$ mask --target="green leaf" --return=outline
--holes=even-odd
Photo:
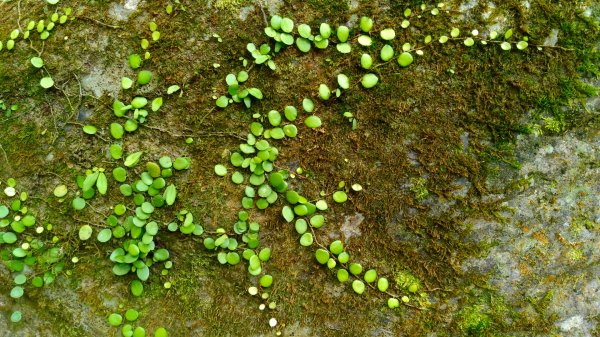
[[[388,287],[389,287],[389,283],[387,279],[382,277],[382,278],[379,279],[378,282],[377,286],[380,291],[383,292],[387,291]]]
[[[346,89],[346,90],[350,88],[350,82],[349,77],[344,74],[338,74],[337,78],[338,84],[342,89]]]
[[[137,81],[139,85],[144,85],[148,84],[152,79],[152,75],[153,76],[151,72],[147,70],[143,70],[138,73]]]
[[[361,84],[362,84],[364,88],[371,88],[375,86],[378,82],[378,77],[374,74],[370,73],[365,75],[364,75],[361,80]]]
[[[43,60],[39,57],[32,57],[30,60],[31,64],[35,67],[37,68],[41,68],[45,65],[44,64]]]
[[[90,225],[83,225],[79,230],[79,236],[80,240],[84,241],[89,239],[91,236],[93,231]]]
[[[521,41],[517,43],[517,49],[522,50],[526,49],[528,46],[528,42],[524,41]]]
[[[52,78],[50,77],[44,77],[40,80],[40,84],[43,88],[48,89],[54,86],[54,82]]]
[[[287,33],[291,33],[294,27],[294,23],[291,19],[287,18],[283,18],[281,21],[281,29],[282,31]]]
[[[326,264],[328,261],[330,256],[328,251],[324,249],[320,248],[318,249],[317,249],[315,253],[315,257],[320,264]]]
[[[508,42],[502,42],[500,45],[501,49],[505,51],[507,51],[511,50],[512,47],[510,43]]]
[[[138,297],[142,295],[143,291],[143,284],[138,280],[133,280],[131,284],[131,291],[133,295],[133,296]]]
[[[295,216],[293,211],[288,205],[284,206],[282,210],[282,214],[285,220],[289,223],[292,221],[293,221],[294,217]]]
[[[167,94],[170,95],[180,90],[180,87],[177,85],[173,85],[169,86],[167,90]]]
[[[336,48],[340,53],[347,54],[351,52],[351,48],[350,44],[346,43],[338,43],[336,46]]]
[[[100,173],[101,172],[97,171],[87,176],[86,177],[84,181],[82,186],[82,190],[85,191],[89,190],[95,185],[97,180]]]
[[[91,125],[86,125],[82,128],[85,134],[93,135],[97,132],[97,128],[95,126]]]
[[[307,247],[313,244],[313,237],[311,233],[305,233],[301,236],[300,240],[300,244],[303,246]]]
[[[383,46],[380,52],[380,57],[382,60],[386,62],[392,59],[394,54],[394,52],[393,47],[388,44],[387,44]]]
[[[347,41],[349,34],[349,28],[346,26],[342,26],[344,25],[337,27],[337,36],[339,41],[343,43]]]
[[[72,200],[72,205],[75,210],[81,210],[85,207],[86,203],[84,199],[82,198],[76,198]]]
[[[138,151],[127,156],[125,160],[124,165],[127,167],[133,167],[138,164],[143,153],[143,151]]]
[[[352,287],[355,292],[360,295],[361,294],[363,294],[365,289],[365,285],[362,281],[358,280],[354,280],[352,284]]]
[[[296,45],[298,49],[304,53],[308,53],[310,50],[312,46],[310,40],[307,39],[302,37],[300,37],[296,39]]]
[[[177,195],[177,191],[175,185],[171,184],[166,189],[163,195],[163,199],[164,198],[167,205],[171,206],[175,201]]]
[[[305,119],[305,125],[309,127],[310,128],[317,128],[321,126],[321,121],[319,117],[314,115],[312,116],[310,116]]]
[[[104,243],[110,240],[112,236],[112,232],[111,229],[105,228],[100,231],[97,237],[97,240],[100,242]]]
[[[393,29],[389,28],[387,29],[385,29],[380,32],[380,35],[383,40],[393,40],[395,37],[395,32]]]
[[[403,67],[406,67],[413,63],[413,56],[408,52],[404,52],[399,56],[398,61],[399,65]]]
[[[158,97],[154,99],[153,100],[151,104],[151,110],[154,112],[158,111],[162,106],[163,104],[163,99],[162,97]]]
[[[96,184],[97,189],[100,194],[105,195],[107,191],[107,180],[106,175],[102,172],[100,172],[97,179]]]
[[[249,94],[260,100],[261,99],[263,98],[263,95],[260,89],[256,88],[250,88],[248,89],[247,89]]]
[[[229,99],[225,96],[220,96],[216,101],[216,106],[222,108],[223,108],[227,107],[229,103]]]
[[[214,166],[214,172],[219,176],[223,176],[227,175],[227,169],[224,165],[218,164]]]
[[[347,202],[347,194],[343,191],[337,191],[333,194],[333,198],[335,202],[340,203],[344,203],[346,200]]]

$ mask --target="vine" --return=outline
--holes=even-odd
[[[138,92],[154,80],[153,72],[141,68],[151,58],[150,47],[161,39],[156,22],[152,21],[140,42],[141,51],[128,56],[129,67],[137,74],[121,78],[121,96],[112,101],[112,112],[117,119],[109,125],[107,134],[95,125],[80,125],[83,132],[107,142],[113,168],[93,167],[76,177],[77,191],[70,191],[66,183],[56,186],[53,193],[59,202],[69,201],[74,211],[73,219],[81,223],[78,233],[79,240],[86,242],[94,237],[99,243],[113,245],[109,257],[114,275],[126,277],[131,274],[129,288],[134,298],[144,295],[144,283],[151,278],[151,270],[159,268],[161,276],[167,276],[173,265],[171,253],[158,238],[161,230],[199,238],[220,264],[233,266],[246,263],[248,272],[258,282],[250,281],[247,292],[264,300],[260,308],[276,309],[276,302],[268,301],[273,284],[277,282],[269,272],[268,263],[275,249],[261,245],[261,225],[253,219],[254,209],[264,210],[272,206],[279,207],[282,218],[297,233],[300,246],[310,249],[317,262],[328,269],[342,283],[348,282],[355,293],[362,296],[368,290],[385,299],[390,310],[402,306],[417,310],[427,310],[429,303],[426,290],[414,276],[406,274],[400,281],[393,282],[373,268],[366,268],[347,251],[342,237],[329,240],[318,230],[331,223],[327,218],[328,210],[360,193],[369,193],[358,183],[339,182],[337,190],[313,196],[300,194],[303,169],[292,171],[278,166],[279,149],[274,145],[280,140],[296,137],[302,130],[296,124],[301,118],[308,129],[317,130],[323,125],[316,113],[321,102],[332,101],[354,90],[376,88],[384,68],[398,65],[401,69],[411,66],[427,49],[451,43],[467,48],[478,46],[498,47],[507,52],[515,49],[522,51],[531,46],[542,50],[542,45],[531,44],[527,35],[516,39],[512,30],[482,34],[477,28],[464,35],[458,27],[438,36],[428,35],[419,39],[404,36],[405,43],[397,43],[398,38],[415,19],[443,14],[446,6],[442,3],[433,6],[422,5],[414,10],[406,9],[400,28],[382,27],[377,34],[373,18],[361,17],[358,33],[343,25],[334,28],[323,22],[316,32],[307,24],[296,25],[291,18],[272,16],[264,32],[270,41],[262,44],[248,43],[246,47],[253,63],[242,57],[243,70],[225,76],[227,92],[215,98],[216,108],[225,109],[235,104],[250,109],[255,101],[265,99],[261,88],[246,86],[254,68],[264,65],[273,71],[277,69],[276,57],[293,45],[304,54],[316,49],[325,49],[334,44],[339,53],[348,54],[355,48],[365,48],[358,63],[366,72],[353,84],[353,75],[340,72],[328,83],[321,83],[315,89],[316,97],[305,97],[300,105],[305,119],[294,104],[272,109],[265,113],[255,112],[246,137],[236,150],[230,149],[229,164],[215,164],[214,172],[217,176],[230,178],[232,183],[245,186],[235,222],[230,229],[222,227],[207,232],[191,211],[175,208],[180,195],[174,180],[176,175],[184,175],[194,162],[189,156],[144,158],[145,149],[124,153],[126,136],[142,127],[186,138],[188,144],[194,142],[192,134],[179,134],[144,124],[163,107],[164,96],[146,97]],[[11,227],[0,233],[0,242],[3,246],[2,259],[11,271],[17,273],[10,295],[14,298],[22,297],[28,280],[35,288],[49,285],[64,268],[67,244],[59,245],[60,238],[47,234],[54,228],[52,224],[41,225],[25,204],[28,193],[22,192],[17,196],[16,181],[9,179],[3,193],[11,199],[9,207],[0,204],[0,229]],[[58,89],[42,58],[44,43],[57,23],[66,23],[72,10],[54,12],[46,25],[45,20],[30,21],[26,28],[13,31],[5,46],[10,52],[19,36],[28,41],[37,55],[31,58],[31,64],[45,74],[39,82],[44,89]],[[93,199],[99,196],[109,196],[111,202],[119,198],[107,214]],[[138,336],[145,329],[127,324],[121,328],[123,336]],[[124,318],[117,312],[108,315],[109,325],[120,327]],[[342,114],[356,131],[360,122],[351,111]],[[165,93],[166,99],[183,90],[179,85],[170,85]],[[127,309],[126,320],[133,322],[139,317],[136,309]],[[36,29],[42,42],[38,51],[30,37]],[[100,224],[91,219],[88,209],[102,217],[107,224]],[[418,198],[428,195],[415,181],[414,192]],[[368,49],[379,43],[383,44],[374,58]],[[15,323],[21,320],[21,311],[14,311],[10,319]],[[36,235],[18,236],[30,228],[35,228]],[[0,100],[0,109],[7,113],[14,108],[8,108]],[[156,336],[166,336],[166,329],[158,328]],[[111,181],[118,186],[119,193],[109,189]],[[270,326],[277,327],[277,318],[269,319]],[[162,285],[167,289],[174,286],[169,280]],[[80,260],[73,255],[70,262],[76,263]],[[37,267],[32,273],[25,267]]]

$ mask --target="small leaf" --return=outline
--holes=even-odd
[[[54,86],[54,82],[52,78],[50,77],[45,77],[40,80],[40,84],[43,88],[48,89]]]
[[[152,101],[151,106],[152,111],[155,112],[159,110],[163,104],[163,98],[161,97],[157,97]]]
[[[166,189],[163,195],[163,199],[164,198],[167,205],[172,206],[175,201],[177,194],[176,187],[172,184],[171,183]]]
[[[282,214],[284,218],[288,223],[294,220],[294,213],[292,209],[289,206],[285,205],[282,210]]]
[[[349,89],[350,85],[350,81],[348,77],[344,74],[338,74],[337,78],[338,84],[342,89]]]
[[[399,56],[398,61],[399,65],[403,67],[406,67],[413,63],[413,57],[410,53],[406,52],[404,52]]]
[[[229,99],[225,96],[220,96],[216,101],[216,106],[222,108],[223,108],[227,107],[229,103]]]
[[[80,240],[84,241],[89,239],[91,236],[93,231],[90,225],[83,225],[79,230],[79,236]]]
[[[105,195],[107,191],[107,180],[106,175],[102,172],[100,172],[97,179],[96,184],[98,191],[100,194]]]
[[[167,90],[167,94],[171,95],[172,94],[180,90],[180,87],[177,85],[172,85],[170,86],[169,86]]]
[[[41,68],[45,65],[44,64],[43,60],[39,57],[32,57],[30,60],[31,64],[35,67],[37,68]]]
[[[97,128],[95,126],[91,125],[85,125],[83,128],[84,133],[91,135],[93,135],[97,132]]]
[[[127,156],[125,160],[124,165],[127,167],[132,167],[136,165],[140,160],[141,157],[143,153],[143,151],[138,151]]]
[[[83,191],[87,191],[89,190],[95,185],[100,172],[97,171],[87,176],[86,177],[83,183],[82,188]]]

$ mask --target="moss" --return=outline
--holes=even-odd
[[[477,336],[484,336],[486,332],[490,329],[492,322],[490,316],[486,313],[482,312],[482,307],[477,305],[464,308],[459,312],[457,324],[460,330],[464,333],[468,335]]]

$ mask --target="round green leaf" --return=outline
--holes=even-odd
[[[350,44],[346,43],[338,43],[336,46],[336,48],[340,53],[347,54],[351,52],[351,48]]]
[[[349,28],[346,26],[339,26],[337,30],[337,36],[339,41],[343,43],[347,41],[349,34]]]
[[[57,186],[56,186],[53,192],[53,194],[58,198],[60,198],[65,197],[68,191],[67,186],[62,184]],[[0,218],[2,218],[5,216],[2,216],[2,212],[0,209]],[[1,205],[0,207],[2,207]]]
[[[363,294],[365,289],[365,285],[362,281],[358,280],[354,280],[352,284],[352,287],[354,291],[358,294]]]
[[[54,87],[54,82],[52,78],[50,77],[44,77],[40,80],[40,84],[43,88],[47,89],[52,87],[53,85]]]
[[[298,49],[304,53],[308,53],[310,51],[311,47],[312,46],[310,41],[308,39],[301,37],[300,37],[296,39],[296,45]]]
[[[313,115],[308,117],[305,120],[305,125],[309,127],[310,128],[317,128],[321,126],[321,121],[319,117]]]
[[[214,166],[214,172],[219,176],[223,176],[227,175],[227,169],[224,165],[218,164]]]
[[[149,83],[152,79],[152,74],[150,71],[146,70],[143,70],[138,73],[137,81],[139,85],[145,85]]]
[[[110,240],[112,236],[112,232],[111,229],[105,228],[100,231],[97,237],[97,240],[100,242],[106,242]]]
[[[78,198],[73,199],[72,204],[73,208],[76,210],[81,210],[85,207],[86,203],[84,199],[78,197]]]
[[[24,289],[23,288],[19,286],[16,286],[11,289],[10,294],[11,297],[16,299],[22,297],[24,293]]]
[[[117,313],[113,313],[109,315],[108,320],[109,324],[116,327],[117,326],[121,325],[123,321],[123,317],[119,314]]]
[[[19,311],[15,311],[11,314],[10,318],[11,322],[16,323],[20,322],[22,318],[22,313]]]
[[[288,206],[284,206],[282,210],[282,214],[284,218],[288,223],[291,222],[294,218],[294,213],[290,207]]]
[[[349,267],[349,271],[354,275],[358,275],[362,272],[362,268],[361,264],[357,263],[351,263]]]
[[[388,44],[387,44],[383,46],[380,53],[380,57],[382,60],[386,62],[392,59],[394,55],[394,52],[393,47]]]
[[[300,244],[303,246],[307,247],[312,245],[313,243],[313,237],[311,233],[305,233],[301,236],[300,240]]]
[[[364,280],[368,283],[373,283],[377,278],[377,274],[376,270],[372,269],[371,269],[364,273]]]
[[[328,261],[330,257],[329,253],[327,250],[320,248],[318,249],[317,249],[315,253],[315,257],[320,264],[326,264]]]
[[[139,313],[137,310],[133,309],[128,309],[125,314],[125,317],[127,320],[132,322],[138,319],[139,315]]]
[[[337,273],[337,277],[339,281],[343,283],[343,282],[347,281],[349,277],[349,273],[344,269],[338,269]]]
[[[333,195],[333,200],[338,203],[344,203],[346,200],[347,202],[347,194],[343,191],[336,191]]]
[[[378,82],[378,77],[374,74],[370,73],[365,75],[364,75],[361,80],[361,84],[362,84],[364,88],[371,88],[375,86]]]
[[[224,108],[228,106],[229,102],[228,98],[225,96],[220,96],[216,101],[216,105],[217,107]]]
[[[406,67],[413,63],[413,57],[410,53],[406,52],[404,52],[399,56],[398,61],[399,65],[403,67]]]
[[[83,225],[79,230],[79,236],[80,240],[84,241],[89,239],[91,236],[93,231],[90,225]]]
[[[383,40],[393,40],[395,37],[395,32],[393,29],[389,28],[387,29],[385,29],[380,32],[380,35]]]
[[[142,295],[143,291],[143,284],[138,280],[133,280],[131,284],[131,291],[133,295],[133,296],[138,297]]]
[[[383,292],[387,291],[388,287],[389,287],[389,283],[387,279],[382,277],[382,278],[379,279],[378,282],[377,286],[380,291]]]
[[[332,253],[336,255],[339,255],[343,250],[343,244],[340,240],[336,240],[331,243],[329,248]]]
[[[272,276],[267,274],[268,275],[263,275],[260,279],[259,283],[263,288],[267,288],[271,286],[273,282],[273,278]]]
[[[39,57],[32,57],[30,60],[31,64],[35,67],[37,68],[41,68],[45,65],[44,64],[43,60]]]

